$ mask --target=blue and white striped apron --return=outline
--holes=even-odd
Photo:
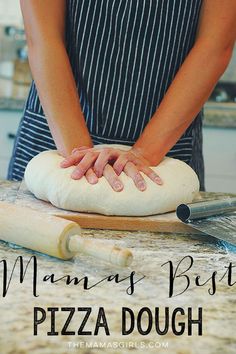
[[[132,145],[138,138],[158,107],[177,72],[194,43],[202,0],[66,0],[66,38],[67,50],[76,83],[81,105],[88,128],[94,143],[116,143]],[[8,178],[14,180],[22,180],[26,165],[32,157],[44,150],[56,148],[52,137],[38,95],[34,81],[32,83],[15,143],[13,154],[9,168]],[[202,112],[200,112],[194,121],[174,147],[170,151],[167,155],[183,160],[192,166],[199,176],[202,188],[204,183],[204,173],[202,153],[202,137],[201,132]]]

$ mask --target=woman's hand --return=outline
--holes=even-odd
[[[132,178],[136,186],[140,191],[144,191],[146,188],[146,184],[144,179],[140,172],[142,172],[150,178],[154,182],[161,185],[162,181],[158,175],[149,167],[150,164],[136,149],[132,148],[128,151],[111,148],[97,149],[95,148],[81,147],[73,150],[71,155],[61,162],[61,167],[69,167],[75,165],[77,166],[73,172],[71,177],[74,179],[79,179],[85,176],[90,184],[94,184],[98,182],[98,178],[104,176],[115,191],[121,191],[124,187],[118,176],[124,171],[126,175]]]

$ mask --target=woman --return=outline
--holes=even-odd
[[[96,183],[101,176],[105,177],[115,191],[121,191],[123,187],[118,175],[123,171],[132,178],[138,189],[145,190],[145,182],[140,172],[144,173],[156,183],[161,184],[161,180],[149,167],[158,164],[166,154],[180,159],[192,166],[199,176],[201,189],[204,189],[204,171],[202,153],[202,107],[230,61],[236,35],[236,4],[230,0],[136,0],[127,1],[123,0],[68,0],[46,1],[34,0],[27,2],[22,0],[21,5],[25,26],[29,51],[29,62],[34,80],[30,90],[19,129],[9,169],[9,179],[21,180],[28,161],[41,151],[56,148],[65,158],[61,168],[76,165],[72,178],[78,179],[85,175],[89,183]],[[128,153],[114,148],[97,150],[94,144],[113,143],[133,145]]]

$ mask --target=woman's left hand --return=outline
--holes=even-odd
[[[69,157],[62,161],[61,166],[65,168],[76,165],[76,167],[72,174],[72,179],[80,179],[85,175],[89,183],[96,183],[99,178],[103,176],[105,171],[105,177],[111,185],[109,179],[109,175],[114,175],[114,171],[119,176],[123,170],[126,174],[126,175],[132,178],[137,188],[143,192],[146,188],[146,184],[144,179],[140,172],[142,172],[150,178],[154,182],[158,184],[162,184],[161,178],[149,167],[150,163],[140,154],[140,152],[133,148],[127,151],[111,148],[105,148],[101,149],[82,147],[83,148],[74,149]],[[104,168],[108,165],[112,165],[113,169]]]

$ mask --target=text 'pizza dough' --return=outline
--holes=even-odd
[[[79,180],[72,180],[71,174],[75,167],[61,168],[59,163],[64,159],[55,151],[45,151],[34,157],[29,163],[25,172],[25,181],[28,189],[38,198],[42,200],[51,202],[56,207],[68,210],[84,212],[91,212],[109,215],[140,216],[159,214],[175,210],[180,203],[191,203],[199,190],[199,182],[196,173],[185,163],[179,160],[171,158],[166,158],[156,167],[151,167],[163,180],[163,185],[158,185],[151,181],[148,177],[143,174],[148,188],[142,192],[137,189],[132,179],[122,172],[120,178],[124,185],[123,191],[119,192],[114,191],[104,177],[100,178],[98,183],[93,185],[89,184],[84,176]],[[98,148],[107,147],[113,147],[126,150],[131,148],[123,145],[99,145]]]

